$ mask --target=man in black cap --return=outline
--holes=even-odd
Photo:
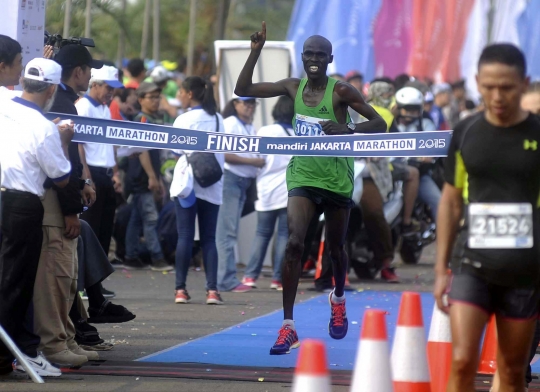
[[[67,45],[60,49],[54,60],[62,66],[62,79],[51,112],[78,115],[75,102],[79,97],[77,93],[87,90],[91,74],[91,68],[101,68],[104,62],[93,60],[87,48],[81,45]],[[80,223],[77,215],[83,211],[83,207],[81,199],[81,189],[84,200],[95,200],[95,192],[91,184],[82,179],[82,166],[78,151],[78,143],[72,142],[69,147],[69,157],[73,168],[68,186],[58,193],[58,198],[61,205],[65,218],[67,237],[74,239],[80,234]]]
[[[87,48],[81,45],[66,45],[55,55],[54,60],[62,66],[62,73],[61,82],[51,112],[75,115],[79,114],[74,104],[79,98],[78,92],[84,91],[88,89],[92,68],[99,68],[103,67],[103,62],[93,59]],[[74,241],[80,235],[81,223],[78,216],[84,209],[83,200],[89,204],[95,202],[96,196],[92,182],[82,179],[82,166],[79,154],[78,143],[72,142],[69,146],[69,157],[73,169],[71,173],[69,184],[61,190],[56,190],[61,212],[64,217],[65,231],[64,236]],[[85,347],[103,343],[96,329],[85,322],[78,310],[77,303],[80,297],[77,293],[70,312],[70,329],[75,326],[77,342]],[[68,340],[73,339],[73,331],[68,331]]]

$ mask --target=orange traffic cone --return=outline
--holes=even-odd
[[[438,308],[436,303],[434,306],[429,334],[427,346],[427,350],[431,381],[431,392],[445,392],[450,373],[452,358],[452,346],[451,339],[450,318]]]
[[[323,342],[318,340],[307,339],[302,342],[292,388],[292,392],[331,392],[331,386],[330,377],[327,366],[326,352],[325,347]]]
[[[386,312],[381,310],[369,310],[364,313],[364,318],[355,364],[351,392],[392,392],[393,390],[387,333],[385,317]]]
[[[484,374],[495,374],[497,367],[496,359],[498,346],[497,342],[497,338],[496,323],[495,316],[491,316],[485,335],[481,354],[479,368],[477,373]]]
[[[396,392],[430,392],[430,379],[427,358],[425,332],[423,323],[420,294],[411,292],[403,292],[402,297],[392,351],[391,359],[394,388]]]

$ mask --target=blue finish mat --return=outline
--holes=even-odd
[[[276,340],[278,331],[282,323],[282,310],[253,319],[214,334],[181,344],[142,358],[137,361],[152,362],[161,362],[204,363],[220,365],[292,368],[296,366],[299,349],[293,350],[290,355],[274,356],[269,355],[270,348]],[[307,338],[321,339],[325,342],[330,370],[353,370],[363,316],[366,309],[381,309],[387,311],[387,328],[391,347],[395,330],[401,297],[401,292],[380,291],[365,291],[361,292],[347,292],[347,313],[349,321],[349,333],[343,340],[334,340],[329,337],[327,328],[330,314],[327,293],[295,305],[295,322],[300,341]],[[432,293],[421,293],[423,316],[427,340],[434,302]],[[540,373],[540,362],[533,365],[533,373]]]

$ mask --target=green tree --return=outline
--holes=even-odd
[[[130,0],[127,4],[125,18],[122,17],[120,0],[93,0],[91,35],[97,47],[91,49],[94,57],[113,61],[117,58],[119,30],[124,29],[126,38],[125,53],[126,58],[138,57],[140,52],[144,9],[144,0]],[[230,4],[225,31],[225,39],[235,39],[246,40],[255,31],[260,30],[261,20],[266,20],[268,27],[268,40],[285,40],[293,4],[293,0],[230,0]],[[161,0],[160,25],[160,58],[179,63],[179,71],[183,71],[186,63],[187,45],[189,26],[189,0]],[[218,19],[219,6],[217,0],[197,0],[197,19],[195,39],[196,45],[194,68],[197,74],[207,74],[213,70],[213,42],[215,38],[215,25]],[[65,2],[61,0],[47,0],[46,28],[49,33],[62,34],[65,9]],[[71,18],[70,36],[83,36],[85,27],[85,10],[86,0],[73,0]],[[148,54],[152,53],[152,39],[148,40]]]
[[[229,13],[229,18],[226,31],[226,38],[236,40],[247,40],[256,31],[260,31],[262,20],[266,21],[267,27],[267,39],[279,41],[285,40],[294,3],[292,0],[233,0],[231,4],[231,9]]]

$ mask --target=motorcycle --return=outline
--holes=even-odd
[[[427,205],[417,200],[413,212],[413,220],[418,221],[418,226],[415,230],[404,235],[401,231],[403,200],[402,181],[396,181],[383,207],[384,215],[391,229],[392,243],[393,248],[400,253],[402,259],[405,264],[417,264],[421,257],[423,248],[436,240],[436,228]],[[351,210],[347,235],[346,248],[349,258],[349,269],[353,270],[359,279],[374,280],[382,268],[379,261],[375,260],[373,252],[362,217],[362,212],[359,204],[362,193],[362,178],[361,174],[366,164],[365,160],[355,160],[355,185],[352,198],[357,205]],[[319,218],[319,226],[315,238],[322,238],[324,226],[324,213]],[[317,260],[318,244],[312,244],[312,259]],[[325,251],[324,258],[328,257]]]
[[[400,247],[400,254],[402,261],[406,264],[417,264],[421,257],[422,250],[427,246],[436,240],[436,226],[431,218],[431,214],[428,206],[424,203],[417,201],[413,211],[413,219],[417,221],[420,226],[418,230],[406,235],[402,235],[402,241]]]

